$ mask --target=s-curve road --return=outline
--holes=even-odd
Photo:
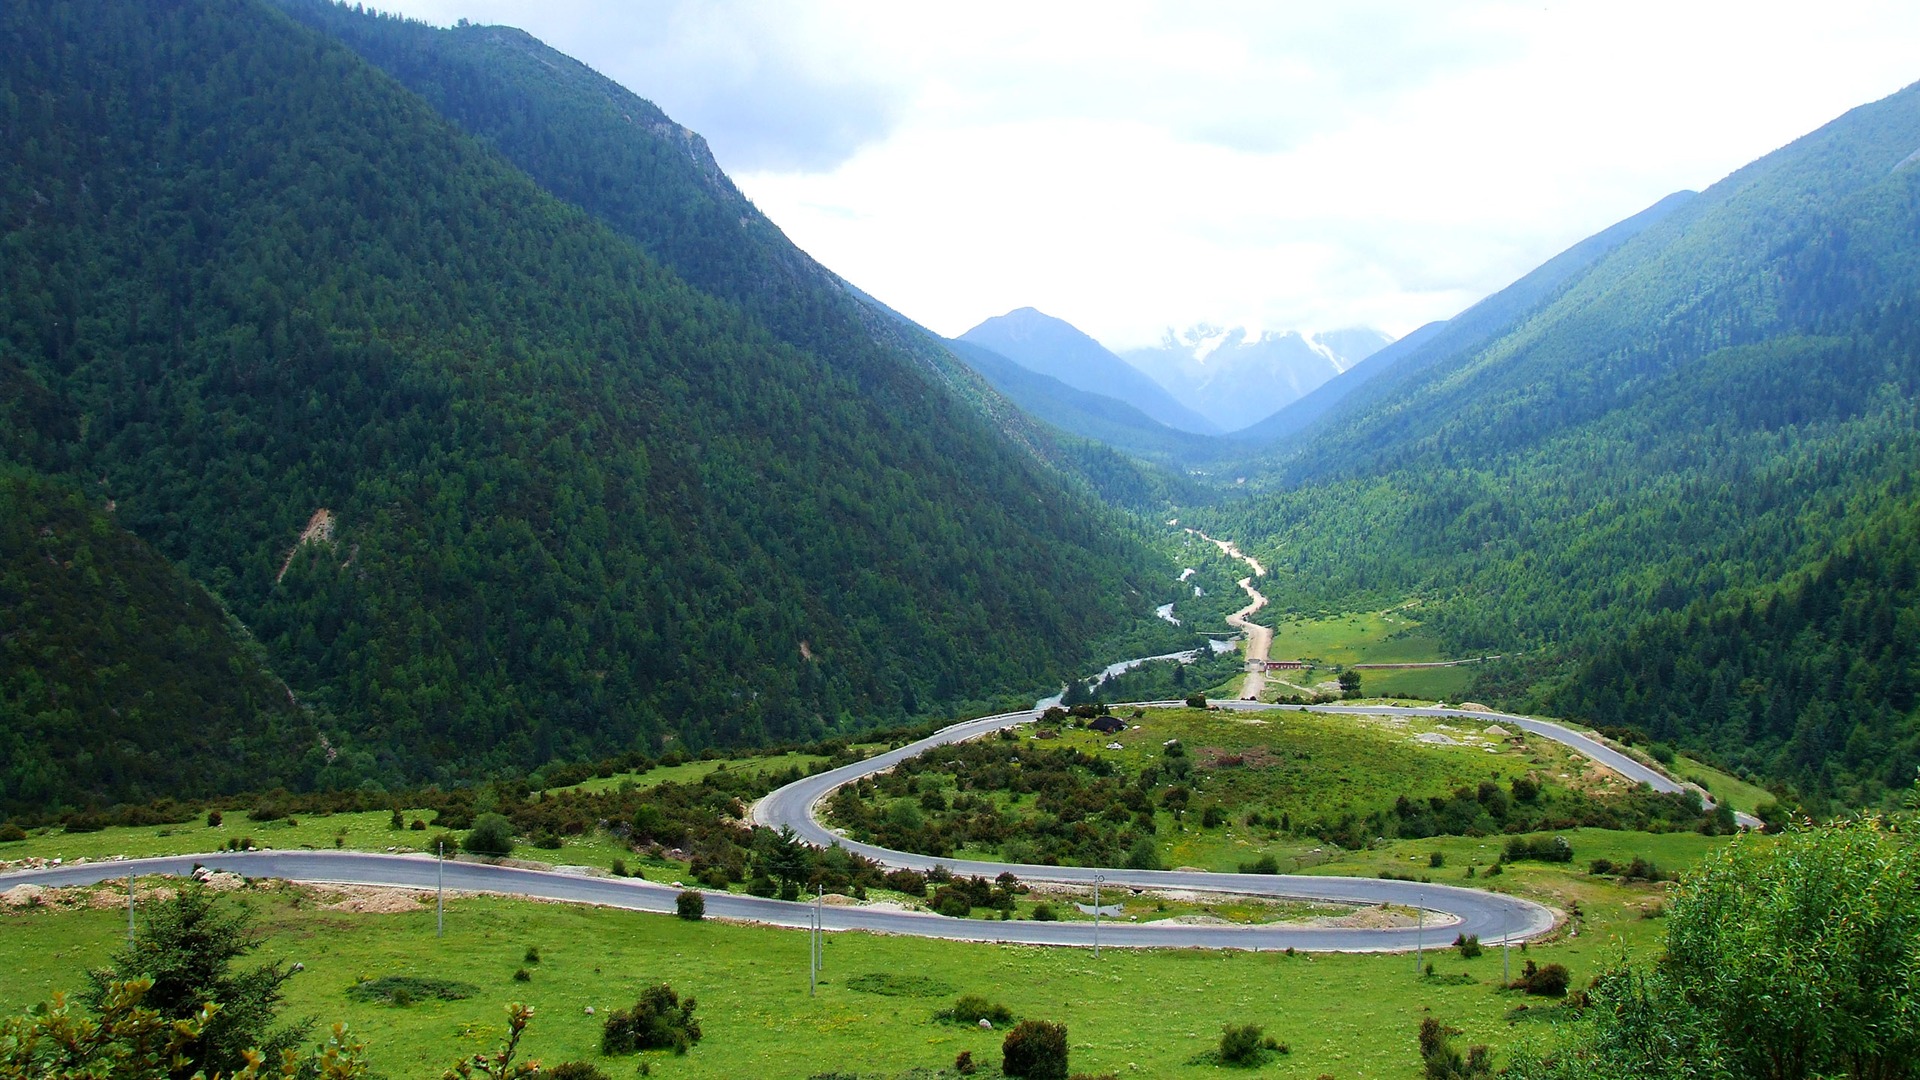
[[[430,892],[435,888],[436,866],[433,857],[326,851],[279,852],[265,851],[96,862],[0,875],[0,892],[25,883],[51,887],[91,884],[135,875],[186,875],[197,864],[250,877],[321,883],[400,887]],[[1384,951],[1415,948],[1417,931],[1328,928],[1269,929],[1204,926],[1157,926],[1107,922],[1098,929],[1101,946],[1261,949],[1299,948],[1314,951]],[[669,913],[675,910],[677,888],[629,879],[604,878],[449,861],[443,867],[447,889]],[[1092,945],[1095,927],[1090,923],[974,920],[868,908],[825,906],[819,912],[826,930],[855,930],[967,941],[1074,946]],[[1459,922],[1432,923],[1421,940],[1435,948],[1462,931],[1496,939],[1508,928],[1516,938],[1548,929],[1552,916],[1544,909],[1521,901],[1442,886],[1424,886],[1428,909],[1459,914]],[[708,893],[705,904],[708,916],[798,929],[808,926],[811,912],[808,904],[733,894]],[[1342,896],[1336,889],[1312,891],[1312,895]]]
[[[1238,927],[1105,923],[1098,930],[1102,946],[1392,951],[1448,942],[1454,934],[1477,934],[1483,941],[1522,940],[1544,933],[1554,924],[1553,912],[1528,900],[1450,886],[1361,878],[1226,874],[1018,865],[934,858],[851,842],[830,832],[813,817],[813,808],[835,789],[930,749],[1032,721],[1038,714],[1031,710],[986,717],[950,726],[919,742],[788,785],[759,800],[752,812],[756,824],[791,827],[803,840],[822,846],[836,844],[890,866],[926,871],[940,864],[957,874],[992,876],[1009,870],[1023,879],[1088,886],[1097,874],[1118,900],[1122,890],[1172,888],[1366,905],[1389,903],[1421,908],[1435,917],[1431,926],[1420,928]],[[100,862],[0,875],[0,892],[24,882],[49,886],[87,884],[132,874],[186,874],[195,863],[248,876],[299,881],[431,889],[436,885],[434,858],[342,852],[284,852],[266,851]],[[645,882],[449,861],[443,867],[447,888],[663,913],[674,911],[677,888]],[[1092,945],[1095,931],[1091,923],[966,920],[925,914],[852,907],[827,907],[820,913],[825,929],[866,931],[963,940],[1050,945]],[[1634,780],[1668,791],[1678,789],[1672,780],[1567,727],[1526,717],[1434,707],[1324,705],[1307,707],[1215,700],[1215,706],[1244,711],[1312,709],[1354,715],[1417,715],[1504,723],[1561,742]],[[713,917],[799,928],[809,924],[807,905],[741,895],[708,893],[707,912]],[[1176,707],[1177,701],[1142,704]]]
[[[1029,710],[990,716],[949,726],[929,737],[862,761],[808,777],[770,793],[755,804],[752,815],[756,824],[793,830],[802,840],[820,847],[834,844],[889,866],[925,872],[942,865],[955,874],[991,877],[1008,871],[1025,880],[1089,886],[1097,874],[1118,899],[1122,890],[1165,889],[1201,890],[1299,900],[1315,900],[1364,905],[1394,903],[1435,913],[1447,936],[1416,928],[1377,929],[1282,927],[1239,928],[1112,924],[1101,930],[1102,945],[1199,945],[1226,948],[1295,948],[1316,951],[1379,951],[1411,949],[1429,937],[1446,942],[1459,933],[1478,935],[1484,941],[1525,940],[1552,928],[1554,913],[1536,903],[1508,896],[1456,887],[1366,878],[1294,876],[1065,867],[935,858],[852,841],[829,830],[813,816],[816,805],[839,787],[894,766],[933,747],[971,739],[1035,720],[1037,712]],[[1091,943],[1091,926],[1074,924],[1082,943]],[[987,935],[997,940],[1032,940],[1026,937]],[[1026,924],[992,923],[990,927],[1014,927]],[[1175,706],[1177,701],[1140,704]]]

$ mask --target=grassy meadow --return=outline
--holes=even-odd
[[[1248,815],[1288,815],[1294,824],[1362,815],[1392,806],[1396,795],[1437,796],[1490,779],[1505,786],[1515,777],[1539,773],[1565,784],[1584,783],[1592,764],[1551,740],[1529,737],[1511,743],[1483,732],[1487,724],[1452,718],[1358,716],[1308,711],[1253,714],[1187,709],[1118,710],[1129,727],[1113,735],[1066,727],[1044,745],[1076,750],[1111,761],[1130,776],[1162,759],[1166,742],[1180,740],[1193,760],[1190,807],[1179,821],[1166,809],[1157,810],[1155,840],[1162,865],[1229,872],[1271,853],[1285,871],[1319,865],[1340,854],[1310,837],[1245,821]],[[999,810],[1017,815],[1037,812],[1037,796],[1011,791],[979,793]],[[1216,803],[1227,812],[1225,825],[1202,828],[1202,807]],[[969,848],[955,853],[961,857],[998,858],[1005,854],[995,849]],[[1233,756],[1245,759],[1246,767],[1209,767],[1209,763]]]
[[[819,995],[808,996],[804,933],[584,907],[460,895],[449,902],[447,937],[435,939],[431,903],[403,913],[368,914],[338,909],[329,891],[266,884],[234,894],[255,910],[268,938],[259,955],[306,965],[292,982],[286,1015],[345,1021],[370,1044],[376,1068],[391,1077],[435,1076],[452,1059],[490,1046],[503,1029],[504,1003],[523,1000],[537,1009],[524,1049],[549,1064],[578,1057],[596,1061],[614,1078],[635,1075],[633,1061],[598,1056],[599,1016],[630,1004],[642,986],[664,981],[697,998],[706,1038],[684,1057],[648,1053],[651,1076],[802,1078],[834,1070],[874,1077],[949,1066],[962,1049],[996,1066],[1001,1033],[935,1022],[931,1015],[961,993],[981,993],[1024,1016],[1066,1022],[1076,1071],[1159,1077],[1214,1075],[1217,1067],[1191,1064],[1228,1023],[1260,1023],[1292,1050],[1257,1074],[1275,1077],[1416,1077],[1414,1031],[1429,1012],[1467,1031],[1466,1039],[1504,1048],[1549,1028],[1529,1018],[1554,1014],[1554,1003],[1501,989],[1502,957],[1497,947],[1471,962],[1444,948],[1427,952],[1436,974],[1419,974],[1413,956],[1104,950],[1096,963],[1089,950],[961,944],[858,933],[829,934]],[[100,905],[0,910],[0,1008],[16,1010],[76,986],[125,938],[124,910],[110,885],[100,890]],[[1594,917],[1605,904],[1589,898],[1578,935],[1511,954],[1516,971],[1523,958],[1567,964],[1578,984],[1624,952],[1645,957],[1658,947],[1659,919]],[[396,1007],[352,1001],[344,992],[362,978],[413,974],[466,981],[479,988],[470,999]],[[1510,880],[1529,889],[1585,876],[1565,869],[1527,869]],[[1663,886],[1590,885],[1653,907]],[[1575,841],[1599,851],[1598,837]]]

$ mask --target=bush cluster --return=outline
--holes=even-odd
[[[647,1049],[671,1049],[677,1054],[683,1054],[702,1037],[700,1024],[693,1016],[697,1002],[692,996],[683,1000],[668,984],[658,984],[643,991],[631,1010],[617,1010],[608,1016],[603,1025],[602,1053],[611,1056]]]
[[[1002,1071],[1005,1076],[1036,1080],[1065,1080],[1068,1074],[1068,1053],[1067,1030],[1064,1024],[1035,1020],[1023,1020],[1008,1033],[1003,1043]]]
[[[1570,973],[1565,966],[1554,962],[1540,967],[1533,960],[1527,960],[1520,978],[1514,981],[1509,988],[1522,990],[1531,996],[1564,997],[1570,983]]]
[[[1569,841],[1563,836],[1556,835],[1551,837],[1511,837],[1505,846],[1503,858],[1507,862],[1529,860],[1556,863],[1572,862],[1573,850]]]

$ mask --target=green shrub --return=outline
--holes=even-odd
[[[27,839],[27,833],[16,824],[10,821],[0,826],[0,843],[18,842]]]
[[[1003,1043],[1002,1071],[1005,1076],[1037,1080],[1065,1080],[1068,1074],[1068,1053],[1067,1030],[1064,1024],[1035,1020],[1025,1020],[1016,1025],[1008,1034]]]
[[[996,1026],[1004,1026],[1012,1022],[1013,1014],[1004,1005],[990,1001],[982,995],[966,994],[959,997],[952,1008],[936,1014],[936,1018],[964,1024],[977,1025],[982,1019],[987,1020]]]
[[[1459,934],[1456,938],[1454,945],[1463,959],[1473,959],[1482,955],[1483,949],[1480,940],[1477,935]]]
[[[1137,839],[1130,848],[1126,862],[1127,868],[1142,870],[1160,870],[1162,866],[1156,846],[1152,839],[1143,836]]]
[[[1186,698],[1185,703],[1189,708],[1202,709],[1207,707],[1207,700],[1204,693],[1195,693]]]
[[[1035,921],[1055,921],[1059,918],[1052,905],[1046,902],[1036,903],[1030,918]]]
[[[1432,851],[1429,856],[1429,868],[1442,868],[1445,863],[1445,856],[1443,852],[1439,851]]]
[[[512,977],[515,982],[529,982],[531,979],[531,973],[524,967],[517,969]]]
[[[608,1016],[603,1027],[602,1054],[614,1055],[649,1049],[671,1049],[677,1054],[683,1054],[702,1037],[700,1025],[693,1015],[697,1004],[692,996],[682,1001],[668,984],[661,984],[645,989],[631,1010],[618,1010]]]
[[[1531,860],[1555,863],[1567,863],[1573,859],[1573,848],[1564,836],[1528,838],[1515,836],[1509,839],[1505,848],[1504,859],[1508,862]]]
[[[1570,983],[1570,973],[1566,967],[1556,962],[1538,967],[1533,960],[1527,960],[1521,977],[1512,986],[1534,996],[1564,997]]]
[[[676,910],[679,918],[690,921],[699,921],[704,918],[706,907],[704,894],[694,890],[686,890],[679,893],[676,899]]]
[[[1493,1075],[1488,1047],[1483,1045],[1471,1046],[1465,1059],[1451,1044],[1451,1037],[1460,1034],[1460,1030],[1443,1024],[1432,1016],[1422,1020],[1418,1036],[1418,1044],[1423,1066],[1423,1075],[1429,1080],[1460,1080]]]
[[[206,819],[206,823],[208,827],[220,827],[223,820],[222,812],[217,809],[211,809],[207,812]]]
[[[616,858],[612,860],[610,867],[610,873],[616,877],[625,877],[629,876],[627,864],[623,858]]]
[[[480,991],[476,985],[453,980],[408,976],[387,976],[359,982],[347,989],[346,994],[350,999],[361,1002],[403,1006],[415,1001],[428,1000],[454,1001],[469,998]]]
[[[523,955],[523,962],[531,964],[539,964],[541,960],[540,952],[537,946],[528,946]]]
[[[1252,863],[1241,863],[1238,868],[1240,873],[1253,874],[1280,874],[1280,868],[1276,858],[1270,853],[1261,856]]]
[[[539,1075],[547,1080],[612,1080],[606,1073],[593,1064],[582,1061],[570,1061],[542,1070]]]
[[[1220,1063],[1237,1066],[1251,1066],[1260,1064],[1264,1058],[1263,1033],[1261,1026],[1251,1024],[1239,1025],[1229,1024],[1224,1026],[1218,1049]]]
[[[485,856],[507,856],[514,850],[513,828],[509,820],[503,816],[495,813],[487,813],[476,818],[462,845],[468,853]]]

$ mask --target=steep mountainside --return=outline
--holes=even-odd
[[[1360,328],[1336,331],[1308,338],[1296,332],[1249,334],[1243,329],[1199,326],[1177,336],[1170,332],[1157,348],[1127,350],[1123,359],[1151,376],[1178,399],[1226,432],[1237,432],[1264,419],[1366,359],[1392,340],[1378,331]]]
[[[1613,719],[1632,716],[1755,769],[1866,800],[1907,786],[1919,754],[1910,711],[1896,722],[1793,693],[1758,690],[1773,676],[1740,667],[1753,639],[1785,648],[1784,629],[1736,640],[1737,614],[1803,595],[1794,581],[1821,579],[1823,565],[1897,575],[1888,522],[1917,513],[1910,478],[1920,466],[1915,384],[1920,380],[1920,169],[1901,165],[1920,143],[1920,87],[1849,114],[1685,201],[1572,277],[1545,305],[1517,310],[1448,352],[1425,344],[1421,369],[1391,372],[1322,422],[1261,480],[1266,494],[1221,514],[1218,526],[1256,537],[1293,585],[1295,605],[1424,593],[1441,600],[1434,622],[1463,646],[1542,650],[1483,689],[1515,703],[1578,702]],[[1713,670],[1724,694],[1645,713],[1645,689],[1622,684],[1660,663],[1672,672]],[[1872,622],[1811,619],[1839,655],[1855,651],[1858,678],[1893,685],[1871,648]],[[1673,619],[1683,627],[1719,627],[1713,640],[1672,635]],[[1826,647],[1795,643],[1788,651],[1804,660]],[[1732,700],[1746,721],[1714,711]]]
[[[948,342],[955,354],[1028,414],[1066,432],[1094,440],[1124,452],[1157,461],[1174,462],[1204,458],[1213,454],[1216,438],[1168,427],[1118,398],[1081,390],[1039,373],[963,338]]]
[[[114,515],[76,486],[54,482],[17,466],[0,463],[0,649],[0,814],[42,814],[91,801],[144,801],[180,791],[242,790],[319,781],[328,765],[312,718],[267,669],[261,651],[204,590],[112,520]]]
[[[720,234],[685,239],[680,261],[744,267],[704,293],[598,219],[565,204],[352,52],[262,4],[237,0],[171,5],[121,0],[78,8],[48,0],[0,9],[0,99],[9,154],[0,160],[0,364],[45,398],[30,434],[4,443],[15,461],[84,478],[122,527],[210,588],[249,628],[328,735],[340,781],[446,778],[615,747],[793,737],[1046,684],[1085,652],[1087,638],[1151,607],[1144,556],[1052,472],[990,427],[951,370],[879,346],[879,315],[857,343],[805,343],[804,290],[728,295],[765,267]],[[242,722],[180,706],[146,718],[191,761]],[[46,661],[7,653],[6,685]],[[693,196],[666,182],[651,193],[679,212]]]
[[[1204,434],[1219,431],[1215,425],[1178,401],[1163,387],[1069,323],[1028,307],[986,320],[961,335],[959,340],[974,344],[1081,391],[1118,399],[1162,424],[1184,431]]]
[[[1308,429],[1310,424],[1341,406],[1357,410],[1396,392],[1403,382],[1434,363],[1484,346],[1560,294],[1605,255],[1686,204],[1696,193],[1682,191],[1666,197],[1645,210],[1581,241],[1504,289],[1449,320],[1428,324],[1375,352],[1267,419],[1234,433],[1235,439],[1267,445]],[[1395,379],[1375,381],[1391,373]]]

